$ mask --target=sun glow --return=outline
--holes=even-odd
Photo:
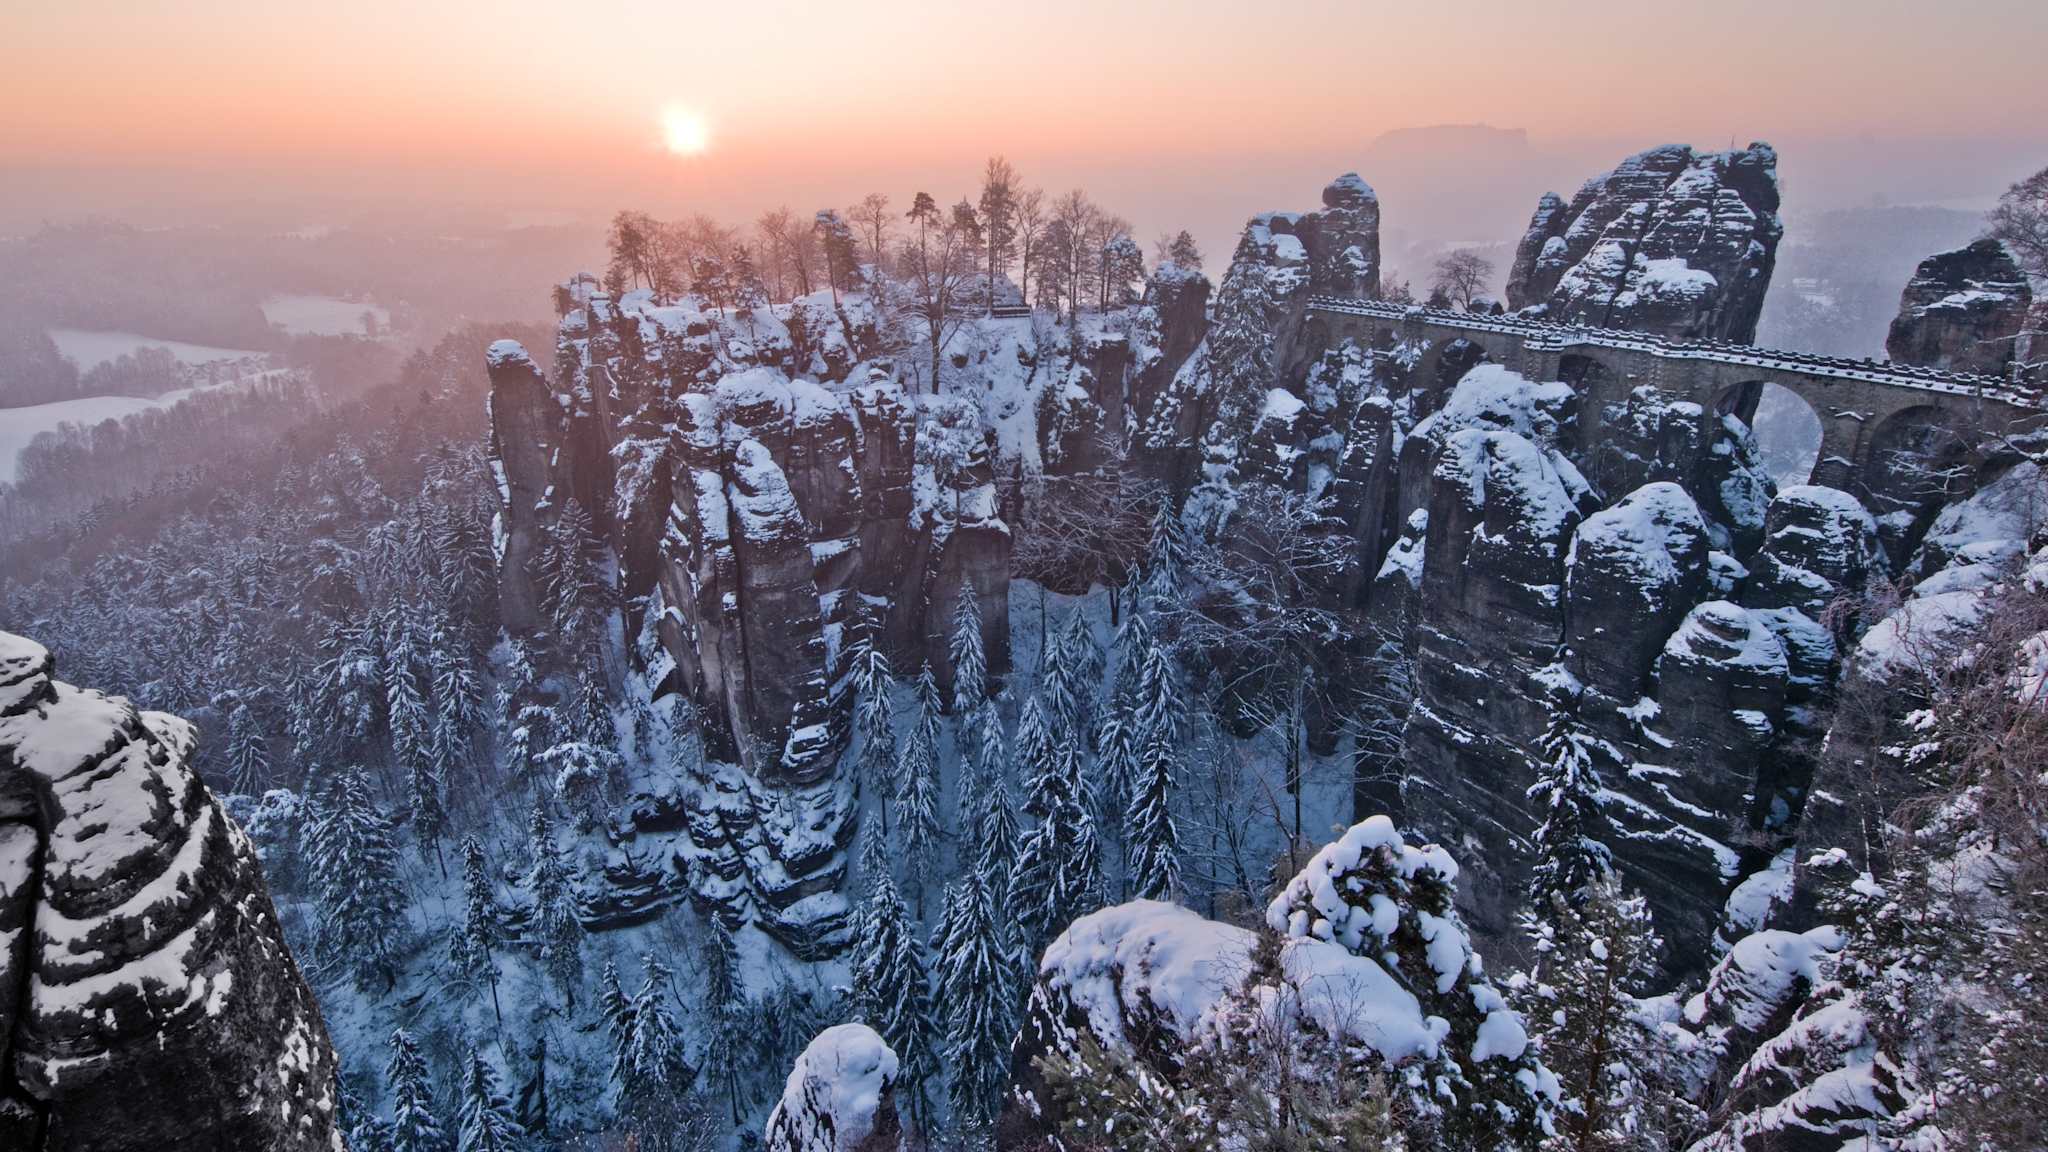
[[[695,110],[680,106],[671,106],[663,110],[662,119],[665,144],[669,151],[677,155],[690,156],[701,154],[708,149],[710,142],[709,126],[705,117]]]

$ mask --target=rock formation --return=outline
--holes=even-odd
[[[1736,151],[1705,154],[1683,145],[1669,145],[1631,156],[1612,171],[1589,180],[1568,204],[1553,193],[1542,197],[1518,250],[1506,287],[1510,307],[1548,320],[1744,342],[1753,340],[1781,233],[1775,153],[1767,144]]]
[[[864,1024],[852,1023],[830,1027],[813,1039],[791,1069],[784,1092],[766,1123],[764,1144],[768,1152],[877,1152],[896,1147],[900,1128],[892,1097],[898,1070],[898,1058],[877,1033]]]
[[[54,680],[50,653],[30,641],[0,632],[0,1043],[0,1147],[93,1152],[187,1147],[261,1152],[342,1148],[335,1122],[336,1063],[320,1013],[285,946],[253,848],[190,768],[195,731],[181,720]]]
[[[649,639],[635,649],[656,694],[677,693],[699,718],[706,762],[676,804],[636,804],[652,826],[673,821],[680,805],[695,892],[735,917],[751,913],[800,955],[822,956],[844,943],[848,909],[838,890],[853,829],[852,782],[838,764],[846,743],[849,659],[857,643],[873,640],[905,678],[929,662],[950,699],[947,635],[963,583],[978,594],[992,674],[1007,669],[1009,532],[997,509],[993,434],[966,398],[913,395],[883,371],[856,370],[874,339],[873,320],[854,299],[838,309],[814,297],[739,319],[698,302],[665,306],[641,291],[616,300],[597,292],[564,316],[552,383],[523,348],[505,341],[491,347],[493,463],[500,477],[503,609],[512,628],[542,633],[538,540],[571,498],[590,511],[620,561],[621,592],[640,599],[628,621]],[[1110,360],[1120,406],[1124,366]]]
[[[1885,349],[1892,360],[1958,372],[2008,376],[2034,300],[2028,280],[2004,242],[1989,238],[1922,260],[1902,294],[1899,314],[1891,323]]]

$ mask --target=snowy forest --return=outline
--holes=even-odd
[[[2048,810],[2048,171],[2012,188],[1969,246],[1929,256],[1903,291],[1884,364],[1751,346],[1783,227],[1772,148],[1654,148],[1539,204],[1504,276],[1469,248],[1400,280],[1381,267],[1379,197],[1359,174],[1337,177],[1313,210],[1255,215],[1226,263],[1178,229],[1148,240],[1081,190],[1051,195],[995,157],[955,195],[873,193],[847,209],[767,210],[747,226],[619,211],[599,267],[541,285],[559,325],[467,323],[403,359],[358,347],[199,410],[41,440],[0,521],[0,976],[23,979],[13,1066],[0,1067],[0,1134],[30,1147],[178,1147],[180,1104],[124,1144],[48,1103],[156,1021],[238,1021],[207,1067],[332,1075],[308,1112],[204,1146],[443,1152],[531,1149],[1526,1150],[1974,1150],[2048,1147]],[[99,722],[152,749],[149,816],[110,847],[73,796],[55,764],[86,729],[87,689],[134,702]],[[204,904],[206,950],[134,928],[132,967],[92,970],[63,932],[110,950],[125,918]],[[173,840],[193,828],[150,884],[110,871],[104,900],[67,892],[79,860]],[[1623,374],[1608,349],[1730,369]],[[35,773],[56,829],[15,838]],[[1855,421],[1799,389],[1869,386]],[[49,863],[8,875],[43,836]]]

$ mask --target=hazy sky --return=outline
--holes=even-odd
[[[1391,129],[1469,122],[1523,129],[1558,169],[1515,178],[1568,184],[1632,150],[1674,139],[1715,146],[1768,138],[1797,170],[1789,141],[1833,152],[1838,198],[1960,148],[1974,158],[1923,193],[1932,198],[1982,197],[2045,158],[2022,153],[2048,135],[2048,93],[2039,48],[2048,41],[2048,0],[1529,0],[1266,2],[1076,0],[755,2],[503,0],[0,0],[9,52],[0,74],[0,163],[23,189],[73,187],[53,174],[118,165],[174,168],[195,188],[237,172],[321,173],[321,188],[462,188],[504,204],[621,200],[740,213],[770,200],[853,197],[868,187],[949,178],[964,190],[981,156],[999,150],[1050,184],[1086,178],[1140,200],[1127,213],[1199,212],[1237,221],[1253,206],[1313,206],[1296,170],[1328,173]],[[710,124],[710,151],[687,159],[662,151],[659,119],[671,105],[697,110]],[[1285,173],[1293,193],[1276,203],[1239,203],[1237,187],[1272,200],[1261,179]],[[98,191],[137,191],[113,176]],[[1514,187],[1516,204],[1542,189]]]

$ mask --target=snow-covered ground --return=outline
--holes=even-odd
[[[90,427],[108,419],[116,420],[153,408],[169,408],[200,391],[209,390],[207,385],[172,390],[154,398],[119,396],[97,396],[15,408],[0,408],[0,482],[12,482],[15,477],[20,454],[41,432],[52,431],[67,423]],[[227,386],[272,374],[267,370],[249,378],[237,377],[220,386]]]
[[[374,316],[379,331],[389,324],[389,311],[370,303],[323,295],[280,294],[265,299],[261,306],[266,320],[294,335],[364,335],[365,331],[362,317],[366,312]]]
[[[263,352],[202,345],[119,331],[52,328],[47,333],[63,355],[74,361],[82,373],[144,347],[160,347],[168,350],[183,363],[194,366],[211,362],[263,356]]]

